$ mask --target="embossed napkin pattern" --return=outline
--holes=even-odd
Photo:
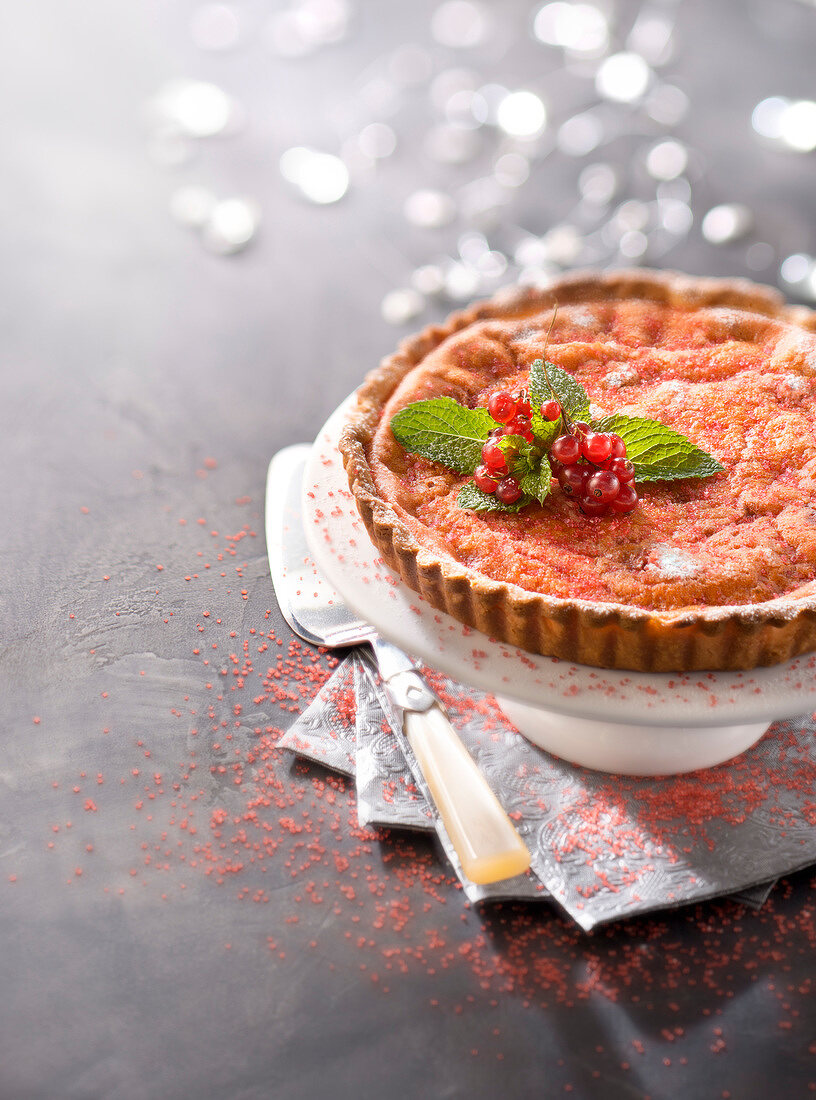
[[[775,724],[758,745],[728,764],[683,776],[649,779],[606,775],[566,763],[534,747],[515,731],[492,698],[425,669],[429,681],[445,703],[462,738],[525,839],[532,854],[532,873],[492,887],[476,887],[463,877],[454,853],[452,859],[469,900],[552,897],[586,930],[614,919],[730,894],[753,906],[763,903],[776,877],[816,862],[816,729],[811,715]],[[394,733],[379,681],[369,661],[356,653],[341,666],[314,705],[287,733],[281,744],[330,766],[326,752],[340,759],[339,738],[345,738],[344,770],[357,772],[361,818],[365,823],[426,828],[433,813],[427,791],[401,735]],[[352,728],[348,721],[348,685],[353,684],[357,717]],[[333,746],[303,751],[309,739],[319,742],[327,730]],[[338,691],[342,703],[336,718],[327,710]],[[452,850],[438,822],[439,839],[450,857]]]

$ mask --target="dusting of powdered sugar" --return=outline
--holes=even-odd
[[[637,370],[631,365],[623,365],[605,375],[604,381],[607,385],[617,388],[634,385],[640,381],[640,376]]]
[[[816,374],[816,337],[812,334],[803,332],[797,329],[788,329],[777,343],[770,361],[771,368],[798,366],[812,374]]]
[[[678,379],[669,379],[659,384],[653,392],[655,397],[663,397],[676,398],[685,392],[688,387],[687,383]]]
[[[745,312],[728,307],[712,307],[705,312],[709,318],[713,319],[721,323],[726,331],[731,331],[735,330],[739,326],[745,323]]]
[[[809,395],[811,388],[811,384],[807,379],[795,374],[786,374],[779,381],[776,388],[776,394],[779,399],[800,400]]]
[[[596,327],[597,321],[595,314],[589,309],[585,307],[574,307],[569,310],[568,317],[569,321],[577,326],[584,327]]]
[[[688,552],[678,547],[667,544],[654,544],[649,550],[648,566],[660,572],[663,577],[668,580],[684,580],[692,577],[699,573],[700,568],[698,559]]]

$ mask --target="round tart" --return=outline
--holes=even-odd
[[[370,536],[389,566],[427,601],[471,627],[523,649],[593,666],[650,671],[739,669],[779,663],[816,647],[816,313],[787,305],[777,291],[744,281],[695,278],[672,273],[641,271],[565,275],[545,289],[516,288],[461,312],[409,339],[365,379],[339,443],[353,494]],[[571,377],[588,394],[593,421],[614,415],[657,420],[717,460],[710,475],[637,484],[638,506],[624,514],[587,516],[559,489],[514,511],[475,511],[457,502],[468,475],[412,452],[398,442],[391,427],[394,416],[414,403],[445,396],[470,409],[485,409],[495,393],[527,390],[534,362],[544,358]]]

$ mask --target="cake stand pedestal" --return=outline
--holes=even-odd
[[[627,723],[583,718],[561,714],[499,694],[497,700],[503,712],[516,728],[530,741],[554,755],[573,763],[601,771],[637,776],[671,775],[706,768],[725,762],[745,751],[761,739],[769,727],[768,721],[750,723],[693,727]]]

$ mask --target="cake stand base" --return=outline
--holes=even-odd
[[[754,745],[769,728],[769,722],[703,727],[676,727],[661,725],[637,725],[579,718],[556,713],[500,696],[498,702],[503,712],[522,734],[535,744],[565,761],[603,772],[636,776],[652,776],[682,774],[726,762]]]

